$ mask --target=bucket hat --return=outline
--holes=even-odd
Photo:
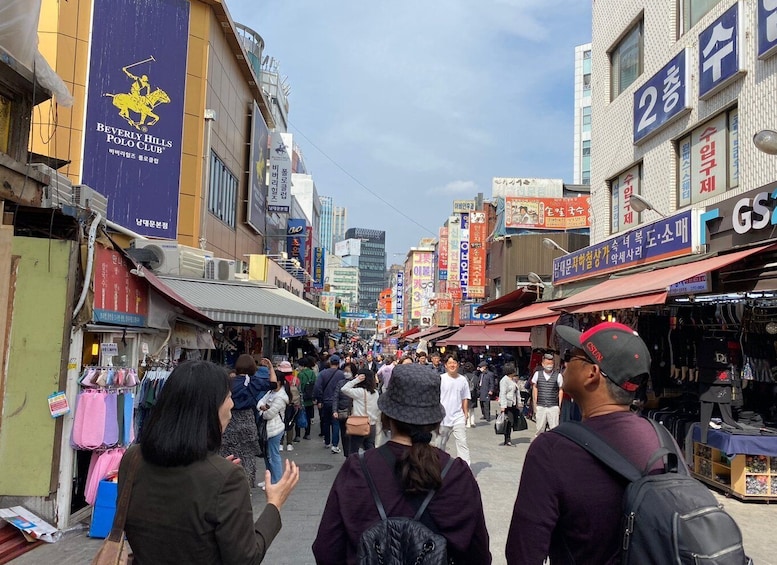
[[[439,423],[446,413],[440,401],[440,389],[441,379],[439,374],[431,367],[427,365],[411,364],[401,364],[394,367],[388,389],[378,398],[378,406],[381,411],[392,419],[409,424],[418,425],[425,425]]]

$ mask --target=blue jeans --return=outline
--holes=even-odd
[[[267,439],[267,454],[265,458],[265,465],[271,474],[271,483],[274,484],[278,482],[282,476],[283,470],[280,452],[280,445],[283,433]]]
[[[330,444],[335,447],[339,445],[340,433],[339,423],[338,419],[333,417],[333,405],[326,403],[323,406],[320,412],[321,421],[322,421],[325,444]]]

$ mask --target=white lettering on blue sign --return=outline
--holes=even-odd
[[[686,49],[679,53],[634,93],[634,143],[639,142],[665,125],[688,109],[687,84],[688,86],[686,59]]]
[[[758,0],[758,56],[763,59],[772,55],[777,49],[777,0]]]
[[[738,40],[738,28],[740,3],[736,3],[711,25],[699,34],[699,94],[700,98],[708,97],[721,88],[738,75],[740,70],[740,62]]]

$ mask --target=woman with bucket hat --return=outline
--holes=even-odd
[[[379,448],[363,452],[364,461],[388,517],[413,517],[430,491],[435,491],[419,521],[446,539],[448,558],[457,563],[491,564],[488,537],[479,487],[468,465],[459,458],[453,460],[444,477],[442,472],[450,460],[450,455],[430,445],[433,433],[438,427],[444,415],[444,409],[440,402],[440,375],[428,365],[409,364],[396,366],[392,373],[391,384],[378,399],[384,429],[391,429],[391,440]],[[332,486],[313,546],[316,564],[356,564],[361,535],[381,520],[358,454],[353,454],[345,461]],[[461,500],[475,502],[462,505]]]

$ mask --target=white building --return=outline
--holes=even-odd
[[[594,118],[591,141],[596,150],[591,172],[591,193],[593,210],[592,242],[599,242],[635,226],[693,208],[713,208],[723,201],[765,185],[777,179],[777,159],[758,150],[751,141],[755,133],[766,128],[777,128],[777,57],[773,56],[777,42],[777,5],[773,2],[736,0],[599,0],[593,4],[592,67],[592,114]],[[639,213],[632,208],[629,196],[633,190],[655,207]]]
[[[292,173],[292,195],[299,204],[312,228],[313,235],[312,237],[313,241],[307,244],[316,247],[320,247],[320,229],[322,205],[315,184],[311,175]]]
[[[349,312],[358,311],[359,266],[351,266],[345,263],[342,258],[332,254],[328,254],[326,259],[325,276],[325,290],[332,294],[341,301],[342,306]]]
[[[345,239],[345,234],[348,228],[347,223],[347,208],[335,206],[333,210],[332,227],[332,243],[333,245]]]
[[[591,43],[575,46],[574,114],[574,166],[573,170],[574,184],[590,184],[591,146]]]

